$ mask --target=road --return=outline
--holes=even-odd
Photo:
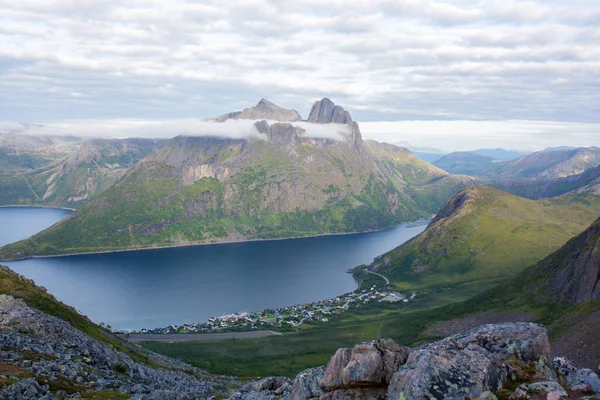
[[[201,341],[232,339],[246,339],[259,338],[281,334],[273,331],[250,331],[248,332],[231,332],[219,333],[197,334],[130,334],[127,339],[124,334],[119,336],[131,342],[155,341],[166,342]]]
[[[390,283],[390,282],[387,277],[384,276],[378,273],[373,272],[367,269],[365,269],[366,272],[372,274],[376,275],[382,278],[386,281],[386,285],[389,285]]]

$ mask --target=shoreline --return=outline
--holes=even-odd
[[[153,246],[138,248],[111,250],[101,250],[89,252],[80,252],[55,255],[34,256],[5,260],[0,258],[0,262],[12,262],[21,261],[29,259],[54,258],[85,255],[105,254],[127,252],[175,248],[230,244],[289,240],[313,238],[332,236],[340,236],[361,234],[381,232],[382,231],[405,225],[414,224],[422,223],[427,225],[431,219],[422,219],[414,221],[410,221],[380,229],[355,232],[329,233],[303,236],[297,236],[281,238],[259,239],[237,240],[228,240],[211,243],[200,242],[194,243],[159,246]],[[49,208],[56,208],[54,207],[46,207]]]
[[[56,206],[33,205],[2,205],[0,208],[18,208],[22,207],[33,208],[38,208],[57,209],[73,211],[76,211],[76,209],[72,208]]]

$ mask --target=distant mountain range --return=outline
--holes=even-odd
[[[50,136],[52,135],[39,136],[19,134],[10,132],[0,132],[0,176],[13,174],[30,171],[44,166],[75,151],[82,142],[82,138],[69,136]]]
[[[467,174],[472,176],[493,179],[501,179],[505,180],[527,178],[541,178],[548,179],[561,178],[582,173],[586,170],[600,165],[600,147],[581,147],[574,148],[547,150],[529,154],[510,160],[501,160],[476,152],[457,152],[446,155],[433,164],[453,174]]]
[[[117,182],[131,168],[141,159],[153,153],[165,144],[167,140],[139,139],[93,139],[82,142],[76,139],[68,143],[73,146],[77,144],[76,150],[69,149],[68,155],[54,160],[34,170],[20,174],[0,177],[0,204],[17,205],[27,205],[40,204],[65,207],[77,207],[103,192]],[[57,151],[51,154],[63,154]],[[61,143],[60,139],[53,139]]]

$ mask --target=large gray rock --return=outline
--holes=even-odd
[[[320,386],[324,376],[325,367],[317,367],[300,372],[295,378],[292,386],[291,397],[292,400],[317,399],[323,394],[323,392]]]
[[[387,399],[410,398],[418,399],[424,398],[464,399],[466,397],[479,397],[483,392],[497,390],[506,382],[508,369],[505,362],[511,359],[516,359],[525,364],[534,364],[539,373],[556,379],[551,369],[550,347],[546,331],[541,325],[526,323],[513,323],[511,324],[485,325],[422,347],[413,351],[409,356],[407,361],[394,376],[388,388]]]

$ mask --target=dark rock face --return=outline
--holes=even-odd
[[[336,105],[328,98],[323,98],[323,99],[314,103],[312,107],[307,120],[308,122],[325,124],[330,123],[348,124],[352,123],[352,119],[349,113],[340,106]]]
[[[550,347],[545,328],[540,325],[528,323],[508,323],[493,325],[485,325],[412,350],[389,339],[382,339],[360,344],[351,349],[343,348],[339,349],[325,368],[308,370],[299,374],[290,388],[290,382],[276,378],[278,385],[266,384],[264,380],[248,385],[244,391],[236,393],[233,398],[240,400],[278,399],[295,400],[319,398],[323,400],[351,399],[396,400],[445,399],[497,399],[496,394],[502,394],[502,398],[519,399],[557,399],[580,398],[584,395],[592,396],[600,390],[600,378],[590,370],[577,370],[567,359],[550,359]],[[506,390],[508,380],[522,383],[512,391]]]

